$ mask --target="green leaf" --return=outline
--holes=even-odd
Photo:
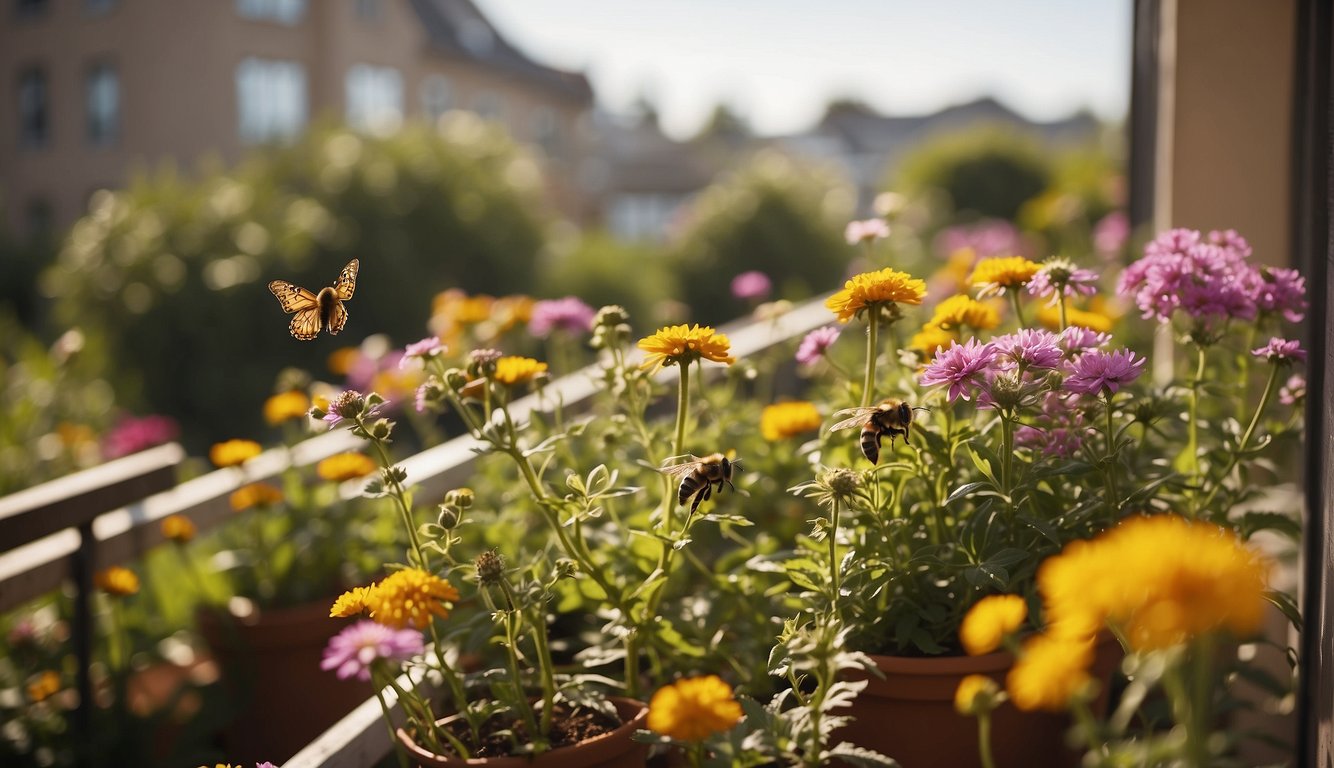
[[[1301,538],[1302,528],[1300,521],[1291,515],[1279,512],[1270,512],[1256,511],[1242,514],[1235,522],[1237,530],[1244,539],[1248,539],[1256,533],[1262,530],[1273,530],[1287,537],[1294,542],[1299,542]]]
[[[997,483],[995,475],[992,469],[993,463],[982,456],[980,450],[969,444],[969,454],[975,466],[988,478],[992,481],[993,485]]]

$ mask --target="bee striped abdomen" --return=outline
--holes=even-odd
[[[861,434],[860,445],[863,455],[874,464],[878,464],[882,432],[875,424],[873,419],[867,423],[863,428]]]

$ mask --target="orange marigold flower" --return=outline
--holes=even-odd
[[[651,699],[647,724],[650,730],[680,741],[701,741],[713,734],[729,730],[742,719],[742,711],[730,686],[716,675],[683,679],[659,689]]]
[[[1074,696],[1083,693],[1091,682],[1088,670],[1093,658],[1093,644],[1091,639],[1074,639],[1045,634],[1034,636],[1025,642],[1018,660],[1007,675],[1006,685],[1010,698],[1018,709],[1025,711],[1041,710],[1050,711],[1061,711],[1067,708]]]
[[[311,402],[305,393],[299,390],[292,390],[269,397],[264,404],[264,418],[269,425],[274,426],[290,420],[299,419],[306,417],[311,407]]]
[[[188,518],[178,514],[172,514],[161,521],[161,531],[164,538],[182,544],[187,543],[193,539],[197,533],[196,525]]]
[[[376,463],[371,459],[363,454],[354,452],[344,452],[325,458],[318,463],[316,469],[317,475],[324,480],[334,482],[341,482],[366,476],[377,469]]]
[[[502,357],[496,361],[496,370],[492,377],[495,382],[508,386],[512,386],[532,381],[537,376],[546,372],[548,368],[547,364],[531,358],[516,356]]]
[[[919,352],[927,360],[933,359],[937,349],[950,347],[952,343],[958,341],[958,334],[933,324],[927,324],[917,333],[913,336],[908,345],[909,349]]]
[[[330,618],[344,618],[367,612],[367,597],[376,587],[375,583],[367,586],[355,587],[339,596],[331,607]]]
[[[369,609],[371,617],[378,623],[398,629],[410,626],[420,629],[427,627],[433,615],[444,619],[450,614],[444,603],[456,601],[460,598],[457,590],[445,580],[419,569],[409,568],[393,573],[363,595],[364,605]]]
[[[251,483],[236,490],[229,496],[229,504],[236,513],[258,506],[266,506],[279,503],[284,499],[283,493],[279,488],[267,483]]]
[[[34,680],[27,685],[28,698],[35,703],[42,702],[59,691],[61,686],[60,676],[55,671],[46,670],[38,674]]]
[[[978,330],[992,330],[1000,324],[999,312],[989,304],[977,301],[965,295],[956,295],[946,299],[936,306],[933,316],[929,324],[947,331],[966,326]]]
[[[1083,310],[1067,305],[1066,310],[1066,321],[1069,326],[1080,327],[1101,333],[1111,333],[1117,319],[1101,312]],[[1060,315],[1059,306],[1044,306],[1037,312],[1037,319],[1045,328],[1055,331],[1060,329]]]
[[[346,376],[360,355],[360,350],[355,347],[342,347],[329,354],[326,361],[326,365],[330,372],[337,376]]]
[[[696,325],[691,326],[683,325],[663,327],[653,334],[640,340],[636,346],[647,353],[641,367],[656,370],[662,366],[687,365],[701,358],[729,365],[736,361],[730,354],[730,341],[726,335],[717,333],[713,327]]]
[[[806,401],[796,401],[773,404],[765,407],[761,413],[760,424],[761,433],[765,440],[775,441],[818,430],[821,425],[821,416],[813,403]]]
[[[868,308],[891,303],[920,304],[926,292],[926,286],[924,280],[913,278],[909,274],[889,268],[878,271],[856,275],[845,283],[845,287],[826,300],[826,305],[844,324]]]
[[[970,281],[973,286],[980,287],[978,294],[979,299],[989,296],[1003,295],[1007,289],[1017,289],[1025,284],[1041,269],[1041,265],[1019,256],[995,257],[984,259],[977,264],[973,271]]]
[[[215,466],[222,467],[238,466],[260,454],[262,449],[258,443],[250,440],[233,439],[220,443],[214,444],[210,450],[210,459]]]
[[[127,596],[135,594],[139,591],[140,585],[137,575],[129,569],[119,566],[113,566],[95,574],[94,583],[97,588],[112,596]]]
[[[1000,688],[995,681],[985,675],[971,674],[961,680],[955,694],[954,705],[957,712],[962,715],[975,715],[992,710],[997,703],[996,698]]]
[[[960,628],[960,641],[968,655],[974,656],[989,653],[999,648],[1005,636],[1017,631],[1027,617],[1027,607],[1022,597],[1015,595],[991,595],[975,603],[965,616]]]

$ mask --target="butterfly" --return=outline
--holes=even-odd
[[[342,303],[351,299],[355,291],[359,264],[358,259],[352,259],[343,269],[332,287],[325,287],[317,294],[286,281],[278,280],[271,281],[268,287],[281,304],[284,311],[289,314],[295,313],[290,324],[290,334],[298,340],[310,340],[315,338],[323,328],[331,335],[337,335],[343,328],[349,316]]]

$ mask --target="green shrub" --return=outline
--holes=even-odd
[[[576,296],[595,308],[615,303],[626,308],[632,317],[640,318],[645,328],[658,320],[657,309],[663,301],[676,297],[678,286],[660,248],[647,244],[622,242],[602,233],[595,232],[572,236],[568,242],[555,245],[542,263],[539,298],[552,298],[568,295]]]
[[[948,196],[955,214],[964,217],[999,218],[1013,221],[1025,203],[1043,192],[1050,183],[1052,172],[1034,139],[1009,128],[998,126],[983,126],[958,132],[944,134],[923,144],[904,157],[895,179],[888,186],[914,196],[940,190]]]

